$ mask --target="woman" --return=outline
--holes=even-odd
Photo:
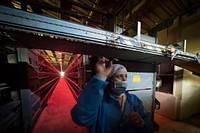
[[[132,94],[126,93],[127,81],[127,70],[123,65],[117,64],[112,65],[112,61],[110,61],[104,57],[103,57],[98,60],[95,66],[96,75],[91,78],[85,87],[80,95],[76,104],[71,111],[72,120],[79,125],[88,127],[90,132],[91,133],[152,133],[153,129],[152,124],[145,111],[142,102],[139,98]]]

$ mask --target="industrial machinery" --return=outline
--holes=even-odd
[[[186,61],[195,64],[199,61],[199,55],[196,55],[181,51],[173,48],[169,48],[152,42],[148,42],[140,33],[140,26],[138,26],[138,32],[137,37],[133,38],[125,36],[111,32],[93,28],[61,20],[51,18],[19,10],[1,6],[0,8],[0,12],[1,35],[6,40],[10,40],[10,44],[13,42],[20,47],[34,48],[43,49],[47,49],[51,48],[60,51],[67,51],[75,53],[79,53],[91,55],[104,55],[109,57],[113,57],[121,59],[127,59],[131,61],[139,61],[153,63],[167,62],[171,62],[171,59],[173,59],[172,63],[180,64]],[[98,48],[98,53],[94,50]],[[23,36],[23,40],[19,40],[22,38]],[[93,51],[91,48],[92,45]],[[44,44],[48,43],[48,45]],[[62,45],[62,47],[58,46]],[[109,53],[106,51],[110,51]],[[190,68],[186,68],[190,70]],[[198,71],[195,73],[199,73]]]
[[[10,114],[13,114],[11,107],[22,113],[23,119],[20,123],[20,118],[13,119],[13,123],[8,123],[8,121],[4,121],[6,114],[2,114],[0,121],[0,132],[5,124],[9,127],[15,123],[17,127],[22,126],[26,132],[36,119],[38,110],[43,109],[40,107],[45,106],[45,102],[51,94],[58,80],[58,72],[54,67],[47,63],[45,59],[36,52],[28,49],[47,49],[71,52],[75,54],[81,54],[81,56],[77,56],[69,66],[65,72],[66,79],[75,98],[77,98],[81,91],[84,85],[91,76],[92,68],[89,61],[89,55],[98,56],[105,56],[109,58],[117,58],[116,62],[124,64],[128,70],[128,83],[129,81],[128,91],[137,95],[143,100],[145,107],[153,120],[155,92],[156,74],[156,65],[163,62],[172,63],[192,71],[199,76],[200,72],[200,59],[200,55],[191,54],[177,49],[157,44],[153,38],[140,34],[140,23],[138,23],[137,36],[133,37],[129,37],[111,32],[56,19],[6,7],[0,5],[0,32],[1,46],[17,48],[17,57],[12,57],[17,60],[14,64],[19,68],[14,72],[18,71],[26,77],[26,79],[20,78],[20,84],[16,90],[10,89],[6,93],[5,89],[10,87],[4,82],[0,83],[1,98],[3,98],[3,92],[7,95],[12,95],[14,98],[8,100],[0,106],[1,110],[8,108],[11,110]],[[22,110],[18,109],[19,105],[22,105]],[[7,67],[3,67],[2,70],[6,68]]]

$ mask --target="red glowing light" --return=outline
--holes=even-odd
[[[63,77],[64,76],[64,72],[62,72],[64,71],[60,72],[60,76]]]

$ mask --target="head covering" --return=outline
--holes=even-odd
[[[127,70],[123,65],[119,64],[113,64],[113,67],[111,72],[108,76],[108,80],[109,79],[115,74],[122,69],[125,69],[127,72]]]

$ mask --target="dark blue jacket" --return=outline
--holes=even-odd
[[[108,82],[100,80],[94,77],[89,80],[89,81],[79,97],[77,103],[73,108],[71,111],[72,120],[79,125],[88,127],[90,131],[90,133],[153,133],[153,128],[152,124],[145,111],[142,103],[140,99],[136,96],[127,92],[126,93],[127,99],[124,106],[124,110],[125,111],[121,112],[120,106],[117,100],[109,93],[103,89],[107,86]],[[132,126],[125,122],[125,118],[131,111],[136,112],[138,112],[144,120],[145,122],[145,127],[141,129],[142,128],[136,128]]]

